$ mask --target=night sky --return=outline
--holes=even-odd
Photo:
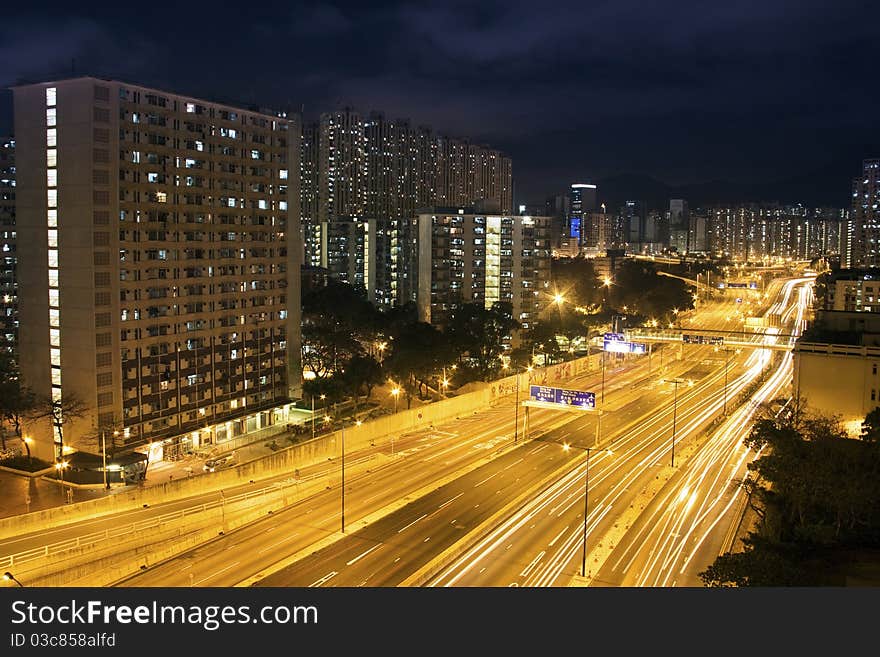
[[[449,136],[467,136],[504,150],[513,157],[517,202],[536,202],[574,182],[624,173],[644,173],[672,185],[722,179],[743,183],[767,182],[836,167],[849,177],[857,175],[862,157],[880,157],[878,122],[880,43],[877,3],[761,0],[513,2],[233,2],[120,2],[108,3],[21,3],[4,9],[0,54],[0,81],[5,88],[21,79],[39,81],[77,74],[116,78],[219,101],[305,109],[306,119],[342,105],[413,119]],[[0,94],[0,131],[11,132],[11,93]]]

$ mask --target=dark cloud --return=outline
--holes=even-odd
[[[639,170],[674,184],[722,177],[743,181],[782,178],[816,168],[835,158],[851,157],[854,172],[861,157],[876,156],[877,61],[877,5],[859,2],[756,0],[721,2],[687,0],[647,3],[642,0],[530,2],[326,2],[316,3],[266,2],[232,6],[189,3],[137,5],[109,4],[101,8],[59,3],[52,12],[37,7],[6,16],[6,41],[0,48],[0,79],[7,85],[22,77],[41,79],[65,73],[74,58],[79,71],[117,77],[226,101],[304,107],[308,116],[344,104],[410,118],[444,133],[469,136],[503,148],[513,155],[518,194],[534,199],[575,179]]]

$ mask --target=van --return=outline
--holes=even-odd
[[[235,454],[233,451],[232,453],[220,456],[207,460],[203,466],[203,470],[206,472],[215,472],[216,470],[227,466],[234,465],[235,461]]]

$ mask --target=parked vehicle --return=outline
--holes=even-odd
[[[235,464],[235,452],[233,452],[228,454],[220,456],[207,460],[203,466],[203,470],[206,472],[214,472],[220,468],[227,467]]]

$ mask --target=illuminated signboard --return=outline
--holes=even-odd
[[[688,334],[682,334],[682,342],[690,344],[702,344],[719,345],[723,344],[723,336],[708,336]]]
[[[625,334],[608,332],[604,334],[604,339],[607,343],[607,341],[621,341],[619,342],[625,341]]]
[[[532,400],[542,402],[550,403],[567,406],[574,406],[591,409],[595,409],[595,393],[591,392],[563,389],[552,387],[531,385],[530,388],[530,396]]]
[[[580,238],[580,226],[581,220],[577,217],[570,217],[570,237],[576,238]]]
[[[612,340],[604,340],[604,350],[608,352],[617,353],[622,353],[643,354],[647,353],[647,345],[643,343]]]

